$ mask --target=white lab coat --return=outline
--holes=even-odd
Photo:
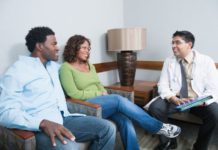
[[[194,50],[192,51],[196,54],[195,55],[193,63],[192,73],[191,78],[192,76],[191,84],[192,88],[198,96],[212,95],[213,99],[207,101],[206,104],[207,105],[211,104],[213,102],[218,102],[218,74],[214,61],[209,57],[205,55],[201,54],[198,51]],[[158,83],[158,92],[161,98],[163,99],[167,97],[168,96],[175,96],[180,90],[182,85],[181,80],[181,72],[180,65],[175,56],[171,56],[166,59],[164,63],[159,82]],[[158,98],[154,98],[150,103],[145,106],[146,110],[148,108],[153,101],[157,99]]]

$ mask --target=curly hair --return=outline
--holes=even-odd
[[[67,42],[65,46],[63,55],[64,61],[71,62],[75,62],[76,60],[76,56],[79,50],[80,50],[80,47],[86,40],[90,46],[91,44],[91,43],[89,39],[84,36],[80,35],[75,35],[71,37],[70,37]]]
[[[37,43],[42,43],[46,41],[46,36],[51,35],[55,35],[54,31],[48,27],[36,27],[32,28],[26,36],[25,39],[26,41],[26,45],[28,49],[31,53],[34,51],[36,44]]]

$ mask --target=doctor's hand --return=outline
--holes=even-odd
[[[40,124],[40,128],[49,136],[53,146],[56,146],[55,137],[57,137],[63,144],[67,144],[67,143],[64,139],[64,137],[66,137],[72,141],[76,140],[75,139],[74,135],[66,128],[62,125],[48,120],[42,120]]]
[[[175,104],[176,105],[181,105],[188,102],[192,100],[193,99],[187,98],[181,98],[181,99],[175,96],[172,96],[169,100],[170,102]]]

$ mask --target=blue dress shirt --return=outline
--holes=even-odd
[[[6,127],[11,128],[17,128],[27,130],[36,131],[40,131],[39,127],[41,120],[46,119],[63,125],[63,119],[60,111],[64,111],[64,116],[68,116],[70,115],[67,109],[65,97],[59,80],[59,76],[58,71],[60,66],[55,62],[51,61],[47,62],[46,66],[43,65],[39,58],[32,57],[26,56],[20,56],[18,61],[13,64],[6,72],[2,77],[0,81],[0,86],[2,89],[0,99],[0,124]]]

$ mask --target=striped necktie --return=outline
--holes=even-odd
[[[182,86],[180,90],[180,98],[187,98],[188,96],[188,88],[187,84],[186,75],[183,64],[182,65],[182,60],[178,63],[180,63],[181,72],[181,76],[182,80],[181,78],[182,84]]]

